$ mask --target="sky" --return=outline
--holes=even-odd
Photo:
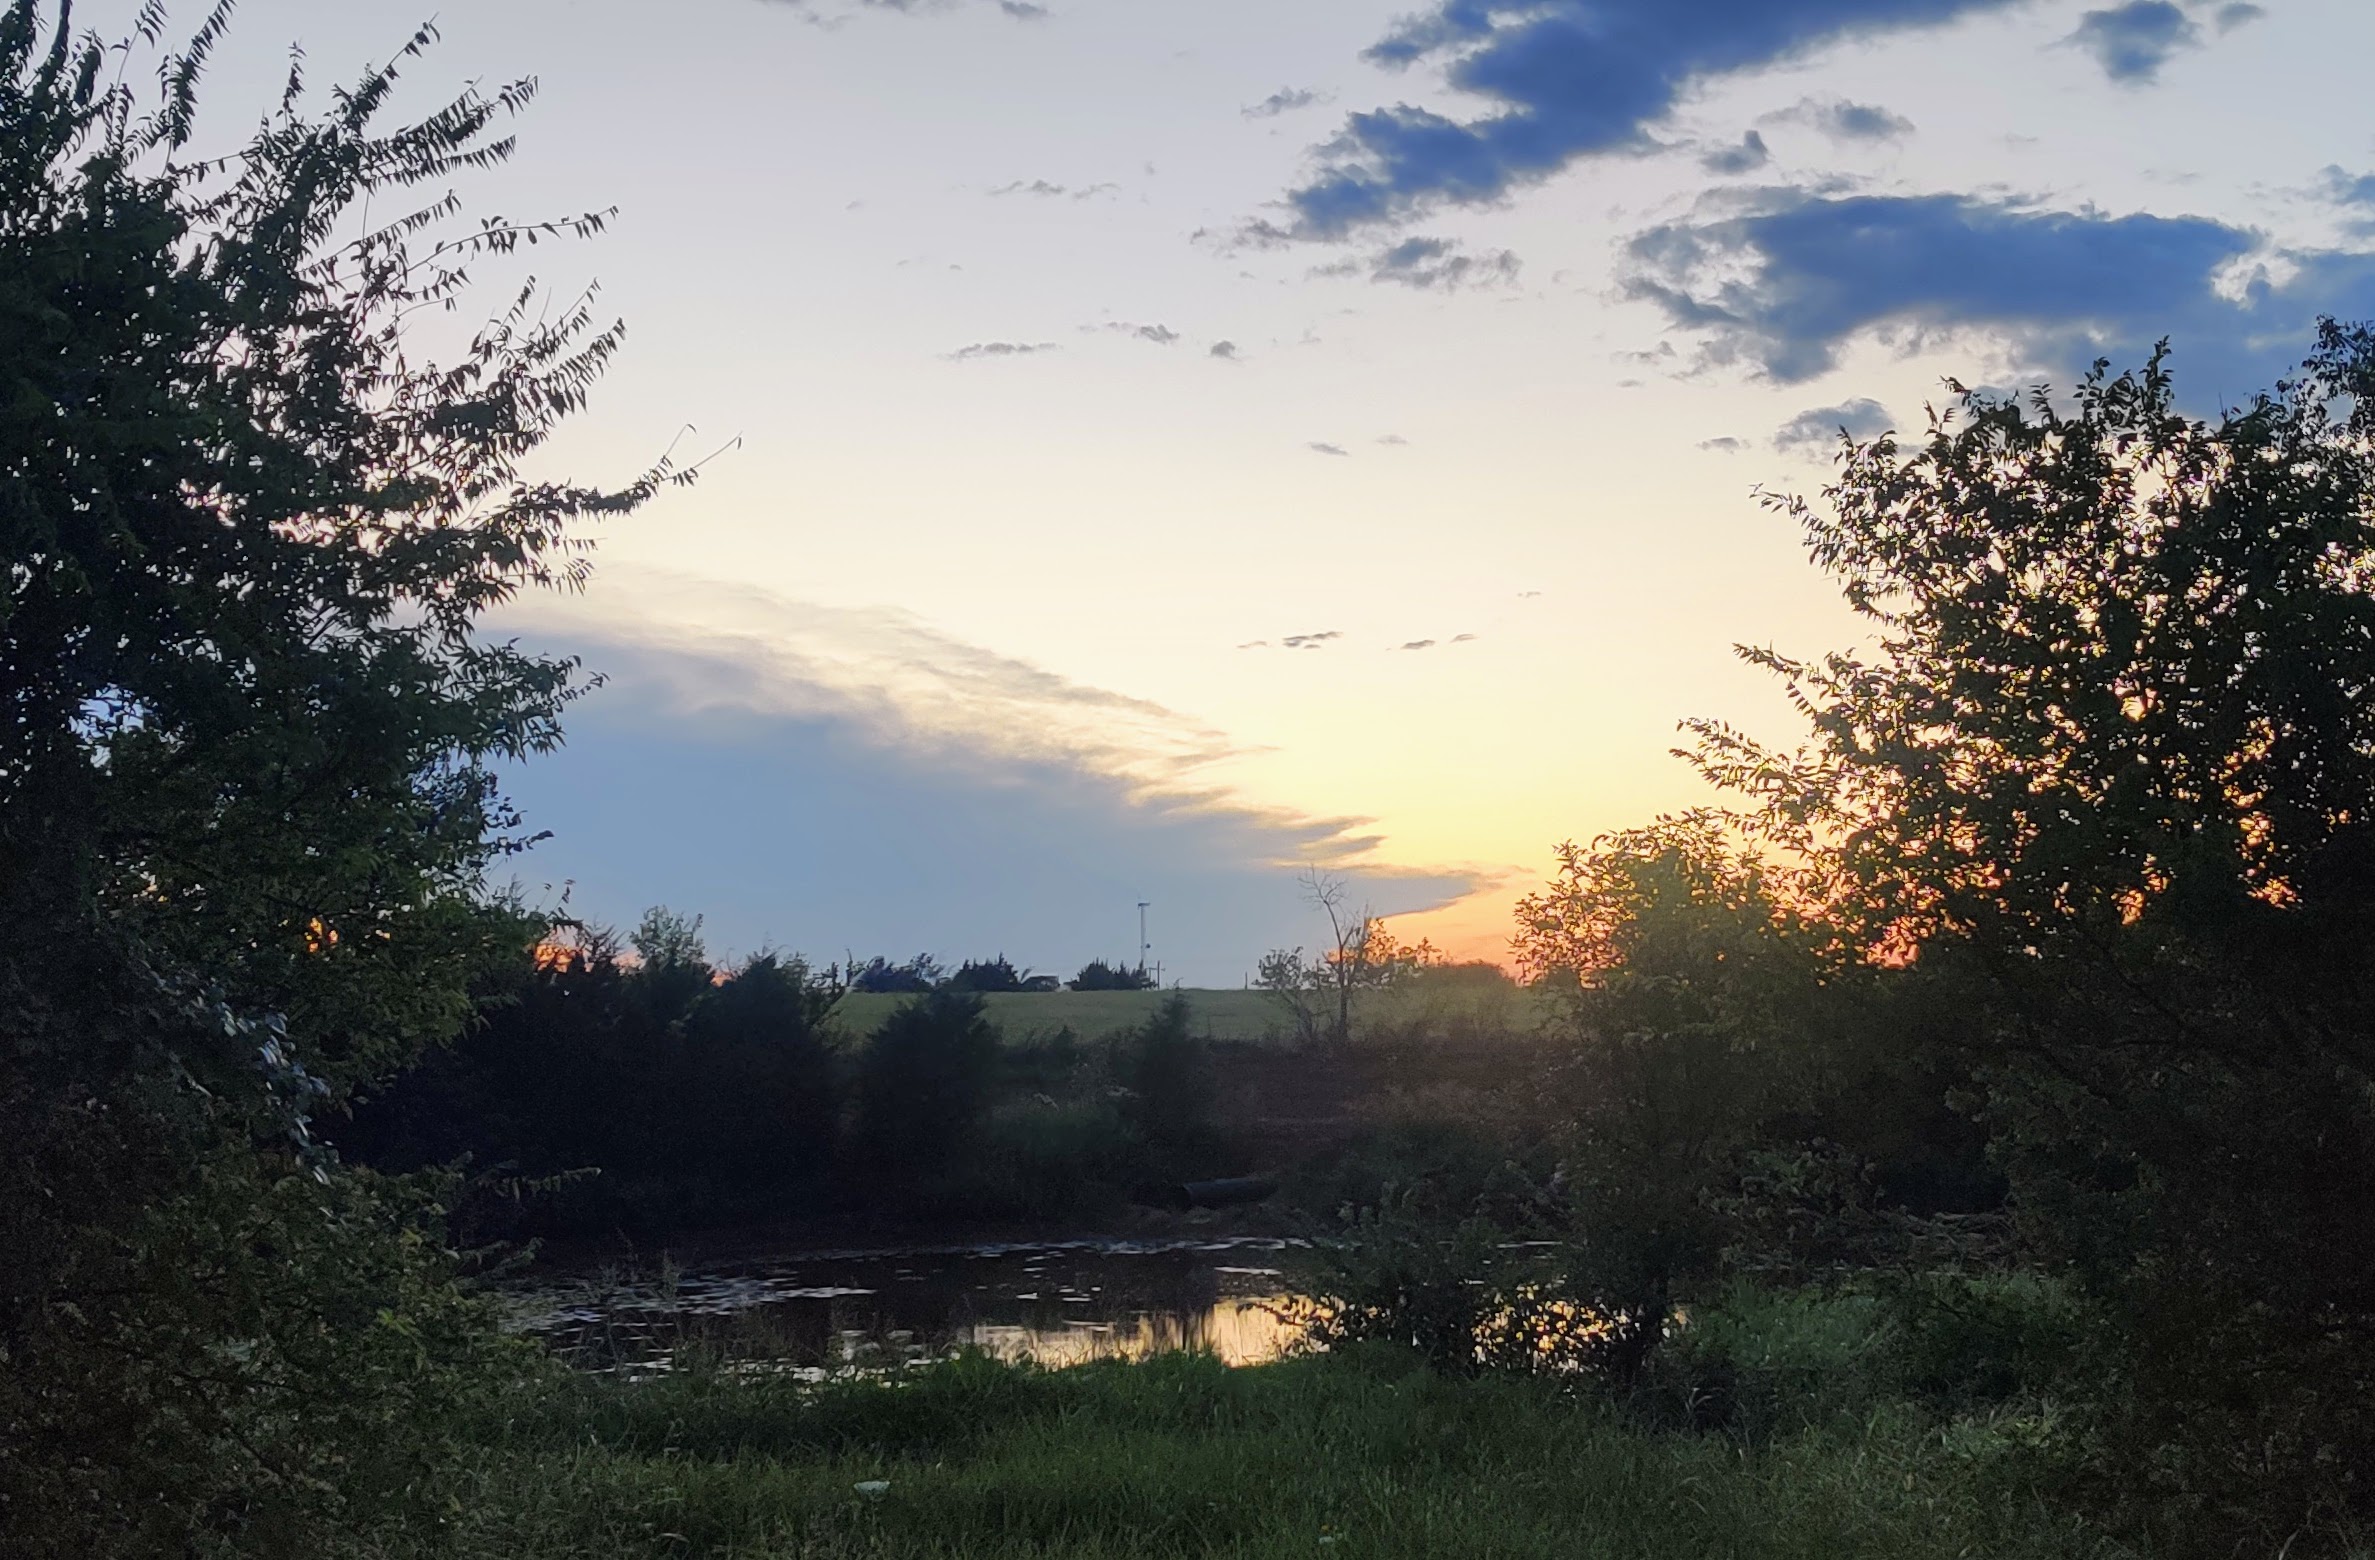
[[[617,925],[659,902],[702,917],[713,952],[989,956],[1065,975],[1090,957],[1136,957],[1140,901],[1166,981],[1236,986],[1265,949],[1321,941],[1299,874],[1341,873],[1355,902],[1461,956],[1504,957],[1515,899],[1547,876],[1554,846],[1715,800],[1671,752],[1692,715],[1787,739],[1793,716],[1737,643],[1810,654],[1855,643],[1860,628],[1758,493],[1818,489],[1841,434],[1919,429],[1949,374],[1974,385],[2066,384],[2099,354],[2126,365],[2171,336],[2181,397],[2203,413],[2246,399],[2302,355],[2318,315],[2375,316],[2375,117],[2363,107],[2375,12],[2364,0],[1535,0],[1195,0],[449,1],[397,107],[425,113],[466,82],[539,81],[510,163],[457,189],[475,216],[616,211],[604,236],[520,258],[563,301],[592,283],[628,343],[589,407],[542,457],[550,473],[619,483],[670,449],[702,476],[604,531],[586,592],[521,600],[494,627],[604,675],[574,710],[568,746],[507,778],[543,843],[515,866],[530,898]],[[320,89],[392,54],[426,13],[382,0],[245,0],[213,67],[202,137],[227,150],[275,92],[294,43]],[[484,276],[489,311],[520,277]]]

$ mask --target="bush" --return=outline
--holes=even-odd
[[[2089,1353],[2104,1319],[2067,1285],[2038,1273],[1981,1274],[1917,1274],[1888,1278],[1882,1287],[1895,1323],[1889,1346],[1892,1377],[1899,1388],[1959,1411],[2026,1397],[2057,1395],[2081,1398],[2101,1390],[2100,1355]]]
[[[858,1066],[853,1151],[863,1163],[912,1185],[941,1177],[975,1146],[996,1079],[998,1043],[978,995],[937,990],[905,1002],[884,1021],[863,1052]]]
[[[1142,1025],[1118,1038],[1114,1058],[1115,1079],[1126,1091],[1121,1112],[1144,1149],[1148,1174],[1160,1177],[1188,1176],[1208,1168],[1217,1143],[1213,1117],[1218,1091],[1209,1044],[1191,1031],[1191,1015],[1186,996],[1174,991]]]
[[[1109,962],[1098,958],[1084,965],[1069,984],[1074,991],[1145,990],[1154,988],[1154,978],[1141,966],[1129,966],[1118,960]]]

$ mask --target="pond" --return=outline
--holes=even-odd
[[[1290,1316],[1304,1243],[1272,1236],[1170,1241],[1094,1239],[815,1252],[637,1269],[613,1268],[540,1282],[513,1291],[514,1325],[583,1367],[640,1374],[672,1369],[689,1349],[734,1366],[793,1370],[815,1375],[940,1357],[963,1347],[1054,1365],[1185,1348],[1204,1350],[1231,1364],[1259,1363],[1283,1352],[1301,1332]]]

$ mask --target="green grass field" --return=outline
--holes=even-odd
[[[1381,1359],[1309,1358],[1232,1371],[1205,1357],[1180,1355],[1052,1372],[965,1359],[902,1381],[803,1388],[780,1379],[715,1376],[628,1383],[580,1378],[505,1416],[459,1509],[460,1551],[474,1560],[813,1557],[1321,1557],[1621,1557],[1625,1560],[1961,1560],[2037,1560],[2111,1553],[2041,1498],[2034,1479],[2038,1419],[2014,1414],[1940,1420],[1905,1405],[1884,1405],[1760,1442],[1646,1430],[1589,1395],[1538,1379],[1453,1381]]]
[[[990,994],[984,1000],[988,1017],[1007,1039],[1021,1039],[1034,1034],[1050,1034],[1067,1025],[1082,1039],[1091,1039],[1144,1022],[1168,993],[1160,991],[1064,991],[1052,993]],[[1260,1040],[1285,1028],[1284,1014],[1263,993],[1245,990],[1186,990],[1197,1032],[1215,1040]],[[851,993],[835,1008],[835,1017],[852,1035],[870,1035],[904,998],[894,994]]]
[[[1068,1025],[1079,1039],[1091,1040],[1144,1022],[1169,992],[1062,991],[1053,993],[992,994],[984,998],[988,1017],[1009,1041],[1052,1033]],[[1535,1015],[1532,998],[1510,986],[1451,986],[1364,994],[1355,1007],[1356,1025],[1422,1020],[1452,1032],[1464,1021],[1485,1027],[1530,1024]],[[1290,1035],[1293,1027],[1284,1009],[1264,992],[1238,989],[1185,989],[1196,1032],[1211,1040],[1260,1041]],[[899,995],[851,993],[838,1004],[834,1015],[852,1036],[869,1036],[904,998]]]

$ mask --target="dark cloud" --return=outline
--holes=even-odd
[[[1297,650],[1316,650],[1324,648],[1327,644],[1343,638],[1343,630],[1329,630],[1317,632],[1284,636],[1277,642],[1281,647]]]
[[[1415,651],[1433,648],[1438,642],[1433,639],[1420,639],[1402,643],[1394,648],[1403,651]]]
[[[1749,448],[1748,441],[1732,436],[1722,436],[1699,442],[1697,447],[1704,451],[1728,454],[1739,453]]]
[[[1451,639],[1450,643],[1455,644],[1473,642],[1479,637],[1473,633],[1461,633],[1456,635]]]
[[[1806,409],[1782,425],[1771,438],[1775,448],[1787,452],[1835,446],[1842,433],[1859,440],[1869,440],[1897,425],[1887,408],[1868,398],[1857,398],[1838,405]]]
[[[1270,118],[1327,101],[1326,96],[1307,89],[1283,88],[1257,103],[1243,108],[1240,113],[1247,118]]]
[[[1938,331],[1981,330],[2005,340],[2022,367],[2068,377],[2100,354],[2135,362],[2165,333],[2180,348],[2180,379],[2218,396],[2239,397],[2267,384],[2308,342],[2320,312],[2359,317],[2375,311],[2375,255],[2347,251],[2278,254],[2232,298],[2213,284],[2261,246],[2256,235],[2204,218],[2046,210],[1964,196],[1833,196],[1783,190],[1748,212],[1661,226],[1630,241],[1627,292],[1660,305],[1673,325],[1699,335],[1706,364],[1744,364],[1780,382],[1804,381],[1832,369],[1841,348],[1856,337],[1879,336],[1911,348]]]
[[[1903,139],[1915,131],[1913,122],[1882,107],[1839,99],[1821,100],[1809,98],[1789,109],[1766,117],[1773,122],[1803,122],[1837,141],[1876,143]]]
[[[1060,350],[1054,342],[1031,343],[1004,341],[989,341],[972,344],[947,354],[948,360],[959,362],[981,359],[1004,358],[1054,352]]]
[[[2214,17],[2215,24],[2222,34],[2243,25],[2263,18],[2267,13],[2263,7],[2245,0],[2234,0],[2219,8]]]
[[[1213,343],[1208,350],[1208,356],[1227,361],[1241,361],[1241,351],[1232,340],[1223,339]]]
[[[1752,129],[1746,132],[1739,143],[1704,154],[1701,158],[1701,166],[1711,173],[1728,176],[1742,175],[1764,167],[1771,159],[1770,150],[1760,133]]]
[[[2200,44],[2199,28],[2170,0],[2131,0],[2114,8],[2085,12],[2077,29],[2064,41],[2090,54],[2113,81],[2145,85],[2155,80],[2161,67],[2176,53]]]
[[[1648,132],[1693,84],[1763,66],[1845,39],[1940,24],[1963,15],[2004,8],[2018,0],[1702,0],[1687,6],[1668,0],[1441,0],[1433,9],[1405,22],[1366,54],[1372,61],[1394,67],[1441,59],[1450,87],[1495,102],[1499,111],[1469,121],[1405,103],[1350,115],[1339,135],[1321,149],[1321,164],[1309,181],[1288,193],[1289,223],[1256,225],[1247,238],[1328,239],[1442,204],[1487,202],[1551,175],[1583,156],[1641,150]]]
[[[1044,19],[1051,14],[1045,5],[1033,3],[1029,0],[998,0],[999,9],[1011,18],[1024,21],[1035,21]]]
[[[1349,451],[1338,445],[1322,441],[1312,441],[1307,444],[1307,448],[1314,452],[1333,457],[1345,457],[1349,455]]]
[[[1372,282],[1390,282],[1416,289],[1455,290],[1465,287],[1514,282],[1522,266],[1517,256],[1505,249],[1468,254],[1457,241],[1414,235],[1362,259],[1351,259],[1320,269],[1320,274],[1343,275],[1365,272]]]

